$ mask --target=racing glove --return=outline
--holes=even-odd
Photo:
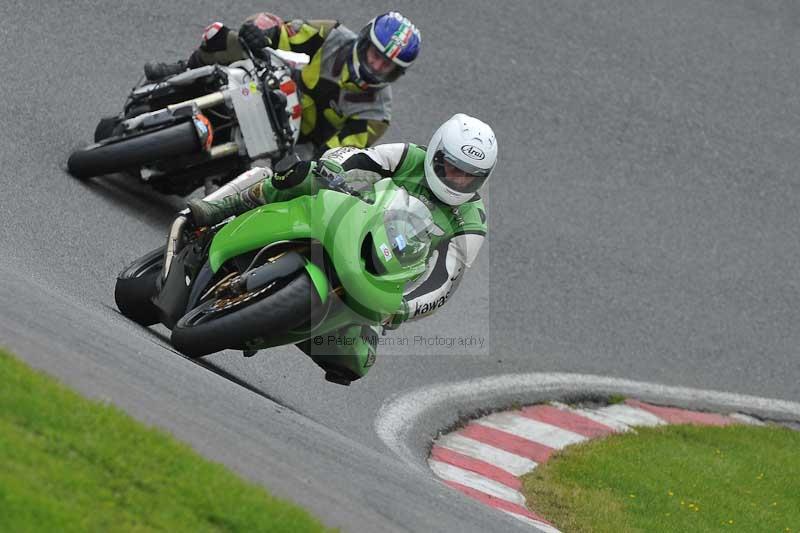
[[[280,36],[280,25],[275,23],[280,19],[265,17],[265,14],[261,14],[255,19],[245,21],[240,28],[238,33],[239,37],[247,46],[255,56],[263,57],[263,48],[268,47],[277,48]]]
[[[272,185],[277,189],[288,189],[300,185],[312,177],[315,169],[317,169],[317,165],[322,165],[338,176],[342,176],[345,172],[343,167],[338,163],[330,160],[322,159],[317,162],[311,161],[299,161],[287,169],[281,169],[281,173],[276,173],[272,178]]]
[[[315,168],[315,163],[311,161],[305,161],[299,160],[287,169],[280,169],[272,178],[272,185],[277,189],[282,190],[294,187],[304,182],[307,178],[311,177],[313,169]]]

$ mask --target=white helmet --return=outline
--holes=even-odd
[[[485,123],[473,117],[460,113],[455,115],[439,127],[433,135],[428,147],[424,164],[426,178],[428,186],[441,201],[452,206],[460,205],[472,198],[480,187],[489,179],[497,159],[497,145],[493,129]],[[445,161],[475,178],[466,186],[460,186],[449,180],[445,172]]]

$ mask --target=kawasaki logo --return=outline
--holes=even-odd
[[[436,300],[423,304],[417,303],[415,310],[412,316],[415,317],[429,313],[443,306],[448,300],[450,295],[449,289],[446,294],[440,297]]]
[[[472,145],[463,145],[461,148],[462,153],[468,157],[477,160],[484,160],[485,156],[484,152],[478,148]]]

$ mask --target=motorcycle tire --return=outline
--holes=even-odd
[[[143,326],[148,326],[159,322],[158,310],[151,300],[157,293],[157,280],[162,270],[164,246],[147,254],[130,265],[118,275],[115,290],[115,301],[118,308],[123,315]]]
[[[179,351],[189,357],[196,358],[227,349],[246,350],[246,342],[276,333],[289,330],[308,323],[312,310],[321,306],[321,300],[308,274],[303,270],[287,284],[274,292],[263,295],[241,305],[228,312],[210,311],[219,300],[214,299],[203,303],[183,316],[173,328],[171,338],[172,345]]]
[[[68,171],[75,177],[81,179],[117,172],[158,160],[198,152],[200,145],[194,125],[189,121],[161,129],[125,137],[114,137],[78,150],[72,153],[68,161]]]

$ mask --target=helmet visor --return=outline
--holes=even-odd
[[[374,45],[368,37],[359,39],[357,46],[357,50],[359,62],[359,74],[367,83],[376,84],[390,83],[396,80],[404,73],[404,69],[385,56],[383,52]]]
[[[438,150],[434,156],[434,169],[437,175],[446,186],[458,192],[465,193],[473,193],[479,190],[491,173],[491,169],[481,169],[454,157],[442,150]]]

